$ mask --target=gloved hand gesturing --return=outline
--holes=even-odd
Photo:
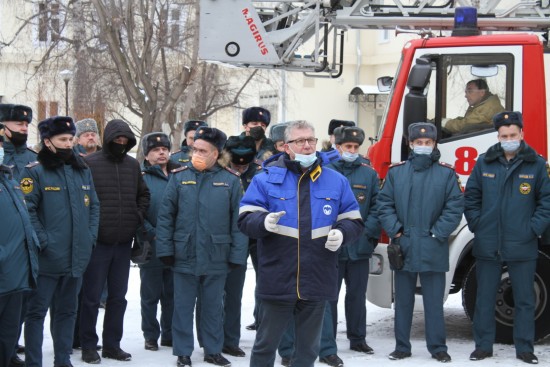
[[[274,213],[270,213],[265,217],[264,222],[265,229],[270,232],[274,233],[278,232],[278,226],[277,224],[280,218],[281,217],[287,213],[284,211]]]
[[[340,230],[336,229],[332,229],[328,234],[327,238],[327,242],[325,244],[325,248],[329,250],[334,252],[338,250],[342,244],[343,240],[343,234]]]

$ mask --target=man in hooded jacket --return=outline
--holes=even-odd
[[[103,330],[103,357],[124,361],[131,360],[131,355],[119,348],[123,333],[123,323],[127,302],[125,298],[128,284],[132,241],[139,225],[143,223],[150,200],[150,193],[142,177],[140,166],[137,160],[127,154],[136,144],[136,139],[128,124],[124,121],[115,119],[110,121],[104,130],[103,150],[84,157],[91,170],[100,204],[100,220],[97,244],[93,251],[90,263],[83,277],[80,331],[80,338],[82,349],[82,359],[87,363],[100,363],[100,358],[97,352],[98,336],[96,332],[96,326],[101,295],[106,280],[108,291]]]

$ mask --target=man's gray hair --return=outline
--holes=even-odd
[[[284,132],[284,139],[287,144],[290,139],[291,134],[292,130],[297,129],[311,129],[315,136],[315,130],[314,126],[310,123],[304,120],[297,120],[289,123]]]

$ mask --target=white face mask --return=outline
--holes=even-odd
[[[517,140],[510,140],[502,141],[500,142],[501,146],[504,151],[509,153],[517,151],[519,149],[521,141],[519,139]]]
[[[4,148],[2,147],[0,147],[0,165],[2,165],[4,157]]]
[[[431,146],[420,146],[415,145],[413,148],[414,153],[418,154],[419,155],[429,155],[432,153],[433,149],[433,147]]]
[[[345,162],[354,162],[359,156],[359,154],[358,153],[342,152],[341,157]]]
[[[309,154],[300,154],[296,153],[290,148],[289,148],[295,155],[295,156],[294,160],[298,161],[303,168],[308,168],[314,164],[317,159],[316,152],[314,151],[313,153]]]

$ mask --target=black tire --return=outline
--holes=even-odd
[[[537,266],[534,283],[536,296],[535,317],[535,341],[539,340],[550,334],[550,257],[539,251],[539,257],[537,261]],[[497,295],[497,302],[495,306],[496,328],[496,343],[513,344],[513,327],[514,305],[511,283],[505,266],[503,269],[501,283]],[[464,309],[469,319],[473,321],[475,306],[476,293],[477,289],[476,266],[475,261],[468,270],[462,286],[462,299]]]

